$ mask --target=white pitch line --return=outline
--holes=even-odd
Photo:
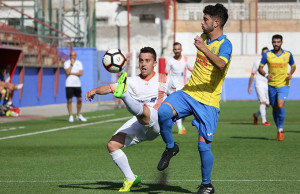
[[[17,135],[5,137],[0,138],[0,140],[10,139],[15,138],[21,137],[34,135],[39,134],[53,132],[63,130],[71,129],[79,127],[83,127],[97,124],[101,124],[109,122],[124,120],[131,118],[132,117],[123,117],[121,118],[113,119],[109,120],[96,122],[83,124],[76,125],[72,126],[57,128],[41,131],[40,131],[29,133]]]
[[[84,118],[88,119],[92,119],[106,117],[111,116],[115,116],[115,114],[107,114],[105,115],[95,116],[87,117]]]
[[[123,182],[123,180],[46,180],[44,181],[0,181],[0,183],[47,183],[72,182]],[[212,180],[212,182],[300,182],[300,180]],[[201,182],[201,180],[167,180],[167,182]],[[158,182],[158,180],[142,180],[142,182]]]
[[[0,129],[0,131],[8,131],[20,129],[24,129],[26,127],[22,126],[18,126],[20,127],[13,127],[2,129]]]

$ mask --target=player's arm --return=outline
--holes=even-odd
[[[290,72],[288,74],[287,79],[291,80],[292,78],[292,76],[296,69],[296,67],[293,57],[292,53],[290,53],[289,63],[291,67]]]
[[[83,74],[83,70],[78,71],[80,72],[74,73],[70,73],[70,75],[82,76]]]
[[[292,65],[289,73],[288,72],[288,76],[287,79],[291,80],[292,78],[292,76],[296,69],[296,65],[294,65],[296,64]]]
[[[251,94],[252,92],[252,86],[251,88],[254,77],[254,73],[252,72],[250,77],[249,80],[248,89],[248,93]]]
[[[95,88],[87,92],[86,92],[85,96],[85,100],[87,100],[91,101],[94,97],[96,94],[101,95],[110,94],[108,93],[113,93],[113,92],[116,88],[116,84],[113,84],[109,85],[100,86],[97,88]]]
[[[267,53],[269,52],[265,52],[262,57],[259,67],[258,71],[259,71],[260,74],[268,79],[268,80],[272,78],[274,76],[271,74],[269,74],[263,70],[264,67],[267,63]]]
[[[64,66],[66,67],[64,69],[66,74],[66,75],[70,75],[72,68],[71,64],[69,67]]]
[[[206,47],[202,38],[198,36],[196,36],[194,40],[195,40],[194,44],[198,50],[202,52],[211,62],[212,64],[220,70],[224,69],[226,67],[227,63],[222,59],[213,53]]]

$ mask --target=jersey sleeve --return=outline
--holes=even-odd
[[[255,63],[254,61],[252,68],[251,73],[254,74],[257,72],[259,63],[260,63],[260,61],[256,61]],[[257,64],[258,62],[258,66]]]
[[[232,46],[231,42],[227,39],[225,39],[225,40],[221,45],[220,47],[218,56],[226,62],[226,64],[228,63],[231,57],[232,50]]]
[[[81,62],[79,60],[78,62],[79,66],[79,70],[83,70],[83,66]]]
[[[167,73],[170,71],[171,65],[170,61],[172,60],[168,59],[166,64],[165,71]]]
[[[291,66],[295,65],[295,64],[292,53],[290,53],[289,64]]]
[[[267,55],[268,51],[264,53],[261,60],[260,65],[260,66],[264,67],[267,62]]]
[[[70,65],[69,60],[68,60],[64,62],[64,69],[66,69],[70,67]]]

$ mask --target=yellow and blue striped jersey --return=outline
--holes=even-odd
[[[288,65],[293,66],[295,65],[292,53],[288,51],[286,51],[282,49],[282,53],[279,55],[275,54],[273,50],[265,52],[261,60],[260,66],[268,65],[268,73],[273,75],[272,79],[268,80],[268,84],[273,87],[278,88],[284,86],[288,86],[290,85],[290,81],[291,80],[287,79],[288,73]]]
[[[202,34],[201,37],[204,41],[206,47],[213,53],[219,57],[226,62],[226,66],[223,70],[219,70],[217,67],[213,66],[206,56],[202,52],[198,50],[197,52],[197,56],[194,67],[191,77],[183,89],[183,91],[188,94],[196,100],[206,105],[213,106],[219,108],[219,103],[221,98],[222,86],[230,63],[232,54],[232,45],[230,41],[226,37],[226,35],[222,35],[216,39],[211,41],[207,38],[206,34]]]

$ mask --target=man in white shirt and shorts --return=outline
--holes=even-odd
[[[251,87],[254,77],[255,79],[255,88],[260,104],[259,110],[255,113],[253,113],[254,123],[256,126],[257,124],[258,116],[261,115],[262,123],[262,125],[266,126],[270,126],[270,124],[266,119],[266,108],[270,107],[269,106],[268,86],[268,80],[258,72],[258,70],[261,60],[257,60],[253,65],[250,78],[249,77],[248,93],[250,94],[252,93],[252,89]],[[267,50],[268,52],[268,48],[267,47],[263,47],[261,55],[263,55]],[[264,71],[267,72],[268,72],[268,67],[266,64],[264,67]]]
[[[76,52],[75,51],[71,51],[70,56],[70,60],[65,61],[64,65],[64,69],[67,77],[66,76],[66,81],[65,83],[66,89],[67,107],[69,115],[69,122],[74,122],[74,120],[72,110],[72,98],[74,95],[77,99],[77,111],[76,120],[80,121],[85,122],[88,120],[82,116],[81,113],[82,102],[81,91],[81,83],[80,78],[83,74],[83,68],[82,63],[78,60],[76,60],[77,56]]]
[[[182,51],[182,47],[181,43],[177,42],[173,43],[173,48],[174,56],[168,59],[166,65],[165,73],[167,74],[170,81],[168,85],[168,93],[172,93],[183,88],[188,79],[187,78],[187,70],[192,71],[193,71],[193,66],[189,61],[187,57],[182,55],[181,53]],[[180,119],[176,121],[176,122],[178,130],[178,134],[182,135],[186,133],[186,129],[182,123],[182,119]]]
[[[92,100],[96,94],[103,95],[113,93],[115,97],[119,98],[123,100],[128,110],[133,116],[133,117],[117,130],[109,141],[107,145],[108,150],[114,162],[120,169],[125,176],[125,180],[123,186],[119,191],[122,192],[128,192],[132,186],[136,185],[141,182],[140,177],[134,174],[131,169],[126,155],[122,150],[122,148],[129,147],[145,141],[151,141],[160,135],[160,130],[158,122],[158,116],[157,111],[167,94],[167,78],[165,74],[159,74],[154,71],[154,68],[157,64],[156,57],[156,53],[154,49],[150,47],[145,47],[140,50],[139,59],[139,64],[140,74],[132,77],[127,77],[127,73],[123,72],[120,76],[117,83],[98,87],[87,92],[85,96],[86,99]]]

